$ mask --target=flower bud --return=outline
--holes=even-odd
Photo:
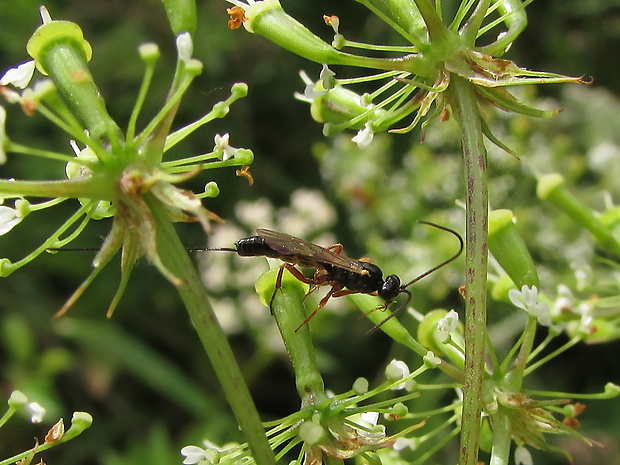
[[[105,107],[105,103],[95,84],[86,64],[92,56],[92,49],[90,45],[83,37],[82,31],[77,24],[67,21],[52,21],[39,27],[27,43],[27,51],[35,60],[37,68],[43,73],[50,76],[66,100],[69,106],[77,115],[94,139],[102,138],[107,141],[115,141],[120,139],[120,130],[109,115]]]
[[[537,271],[532,258],[523,240],[519,234],[513,221],[513,213],[509,210],[494,210],[489,215],[489,236],[488,241],[489,249],[512,280],[519,290],[523,285],[540,287]]]
[[[8,400],[8,405],[13,408],[16,409],[20,408],[26,404],[28,400],[25,394],[24,394],[20,391],[16,390],[11,393],[11,394]]]
[[[576,222],[591,232],[600,242],[604,246],[608,248],[617,255],[620,256],[620,244],[616,239],[589,207],[585,205],[566,188],[564,178],[560,175],[556,173],[543,176],[538,180],[537,195],[540,199],[548,201],[559,208]]]
[[[304,421],[299,429],[299,436],[305,443],[310,444],[316,444],[322,437],[324,433],[323,427],[313,421]]]
[[[464,355],[459,348],[463,346],[462,339],[463,328],[461,323],[455,322],[454,329],[449,333],[449,337],[446,341],[445,326],[449,320],[453,320],[449,312],[443,309],[435,309],[425,315],[418,328],[417,334],[419,342],[430,351],[434,355],[436,354],[447,358],[461,368],[464,366]],[[430,357],[425,363],[432,365],[434,358]]]
[[[360,377],[361,378],[357,378],[352,387],[352,388],[355,392],[359,394],[363,394],[367,392],[369,388],[369,383],[367,379],[366,378]]]
[[[329,63],[328,56],[341,53],[315,35],[304,26],[286,13],[278,0],[264,0],[255,2],[245,11],[246,21],[242,24],[249,32],[256,33],[264,36],[276,44],[296,54],[318,63]]]

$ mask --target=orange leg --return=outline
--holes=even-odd
[[[310,285],[316,285],[316,281],[313,279],[307,278],[296,268],[292,264],[288,263],[284,263],[279,269],[276,281],[276,285],[274,291],[270,300],[269,307],[272,314],[273,314],[272,307],[277,292],[282,286],[282,280],[284,269],[287,269],[294,277],[303,282]]]
[[[328,293],[319,303],[316,309],[296,328],[296,332],[311,320],[315,316],[317,312],[325,306],[331,297],[340,292],[350,292],[348,291],[342,291],[343,286],[339,283],[334,283],[332,287]]]
[[[326,248],[329,250],[337,254],[341,254],[343,250],[343,245],[339,243],[338,243]]]

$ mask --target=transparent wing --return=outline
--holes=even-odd
[[[359,261],[350,258],[336,253],[316,244],[311,243],[291,235],[263,228],[257,228],[257,233],[271,248],[285,255],[296,255],[303,258],[308,262],[315,262],[319,265],[325,263],[354,272],[358,274],[368,274],[368,271],[363,267]]]

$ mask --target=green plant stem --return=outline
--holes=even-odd
[[[462,149],[464,159],[467,191],[466,198],[466,285],[465,326],[465,376],[459,465],[473,465],[477,463],[480,429],[480,421],[483,403],[483,388],[486,333],[486,309],[487,275],[488,197],[486,175],[486,153],[483,141],[481,118],[473,86],[463,79],[453,74],[448,91],[451,106],[460,128]]]
[[[437,14],[433,5],[429,0],[413,0],[427,26],[431,39],[437,39],[446,34],[446,28],[441,19]]]
[[[296,283],[289,284],[283,279],[282,288],[278,290],[273,302],[272,311],[285,345],[294,370],[297,390],[302,402],[302,408],[308,406],[321,403],[327,399],[324,387],[324,382],[319,370],[312,339],[309,322],[297,330],[300,322],[304,321],[307,315],[303,302],[305,294],[304,289]]]
[[[157,200],[150,196],[144,197],[150,207],[157,232],[158,250],[162,261],[168,269],[184,282],[178,290],[196,330],[221,384],[224,392],[249,445],[256,463],[260,465],[276,465],[275,457],[266,437],[262,423],[231,348],[209,302],[206,290],[197,272],[167,215],[165,208]]]
[[[497,412],[491,415],[493,427],[493,440],[490,458],[489,465],[505,465],[509,463],[512,438],[511,411],[504,407],[500,406]],[[537,324],[535,318],[530,318],[524,332],[521,346],[519,353],[507,374],[504,380],[501,381],[502,388],[507,392],[517,393],[521,391],[526,366],[533,347]]]
[[[33,181],[27,181],[17,180],[13,181],[5,180],[0,180],[0,195],[6,198],[27,196],[52,198],[57,197],[87,198],[99,200],[113,200],[113,191],[109,178],[102,176],[84,176],[78,178],[63,180],[45,181],[41,180]]]
[[[489,465],[507,465],[509,462],[511,443],[511,434],[512,428],[511,421],[511,417],[509,409],[500,406],[497,412],[491,415],[493,430],[493,439],[491,456],[490,457]]]

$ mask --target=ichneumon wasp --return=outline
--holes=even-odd
[[[377,328],[404,309],[412,299],[412,293],[406,288],[456,259],[462,252],[464,245],[462,238],[455,230],[426,221],[419,222],[452,233],[459,241],[459,250],[453,256],[403,285],[397,275],[388,275],[384,280],[382,270],[367,259],[356,260],[342,255],[343,246],[339,243],[326,248],[288,234],[262,228],[256,229],[257,235],[242,239],[236,242],[234,248],[210,248],[205,250],[234,252],[243,257],[263,256],[278,259],[285,262],[280,268],[276,280],[276,287],[270,301],[271,308],[277,292],[281,288],[283,272],[285,268],[299,280],[312,286],[308,294],[322,286],[332,286],[327,294],[322,298],[317,307],[299,326],[296,331],[306,324],[326,305],[330,298],[359,293],[379,296],[385,303],[376,309],[387,309],[401,293],[408,295],[405,302],[376,326]],[[307,278],[296,266],[316,268],[313,278]]]

